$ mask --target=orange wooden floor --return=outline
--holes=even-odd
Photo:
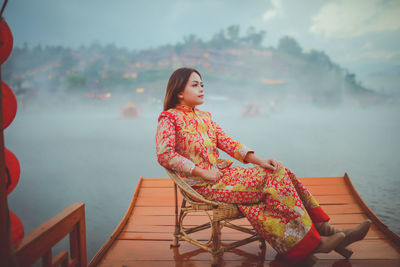
[[[195,246],[182,241],[179,248],[170,248],[174,226],[174,203],[173,184],[170,179],[162,178],[141,178],[138,185],[130,207],[125,216],[109,240],[92,260],[90,266],[195,266],[211,266],[211,255]],[[299,178],[308,188],[331,218],[331,223],[338,228],[345,228],[352,227],[368,218],[373,220],[372,228],[365,239],[350,246],[354,251],[351,260],[344,260],[343,257],[334,252],[327,254],[317,254],[318,262],[313,266],[400,266],[400,246],[399,237],[391,232],[368,208],[360,199],[347,176],[343,177]],[[287,266],[275,258],[276,253],[269,245],[263,252],[259,247],[257,241],[226,253],[220,258],[221,266]],[[229,228],[222,231],[222,239],[226,241],[242,238],[244,234],[235,232]],[[208,222],[205,214],[196,214],[184,220],[189,225]],[[201,238],[207,240],[210,234],[207,230],[196,234]],[[249,225],[245,218],[239,224]]]

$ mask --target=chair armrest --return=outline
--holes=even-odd
[[[208,204],[217,206],[226,205],[226,203],[217,202],[209,200],[208,200],[201,195],[196,191],[180,177],[176,173],[176,172],[169,169],[165,168],[166,171],[169,176],[180,189],[190,197],[197,199],[199,203],[200,202],[206,203]]]

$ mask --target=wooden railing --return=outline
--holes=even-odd
[[[42,258],[42,267],[54,267],[58,266],[67,267],[86,267],[87,263],[86,252],[85,212],[83,203],[75,203],[70,206],[24,237],[22,241],[17,245],[15,252],[15,257],[19,267],[31,266],[33,264],[41,258]],[[70,246],[70,258],[67,251],[63,251],[53,258],[52,255],[52,247],[69,234]]]

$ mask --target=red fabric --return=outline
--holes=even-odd
[[[305,260],[312,251],[314,251],[317,246],[321,243],[321,238],[319,234],[315,228],[313,224],[310,230],[299,243],[296,244],[289,252],[284,255],[287,260],[293,263],[301,262],[301,261]]]
[[[156,149],[158,162],[164,167],[178,172],[181,178],[185,179],[189,185],[205,185],[203,178],[192,175],[192,171],[196,166],[203,169],[210,169],[215,166],[222,171],[229,168],[234,161],[219,158],[219,149],[225,152],[232,157],[244,163],[244,159],[250,149],[229,136],[213,121],[210,113],[179,104],[174,108],[163,112],[159,115],[156,137]]]
[[[323,210],[320,206],[310,209],[307,209],[307,211],[309,215],[313,222],[314,223],[325,222],[330,220],[330,218]]]

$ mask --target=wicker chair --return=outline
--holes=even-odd
[[[231,223],[232,220],[243,218],[244,216],[236,205],[207,200],[197,192],[174,172],[170,170],[166,169],[169,176],[174,182],[175,208],[175,229],[173,241],[171,247],[179,247],[179,240],[184,240],[201,248],[212,253],[212,266],[218,265],[218,259],[224,252],[249,243],[259,240],[261,244],[260,246],[264,251],[266,247],[265,240],[261,237],[252,229],[236,225]],[[251,235],[244,239],[232,242],[228,244],[221,242],[221,231],[223,227],[228,227]],[[184,226],[184,220],[187,215],[193,212],[205,212],[208,216],[209,222],[190,228]],[[211,235],[208,241],[203,242],[190,236],[191,234],[211,227]],[[178,215],[178,203],[177,188],[178,186],[183,197],[180,212]]]

